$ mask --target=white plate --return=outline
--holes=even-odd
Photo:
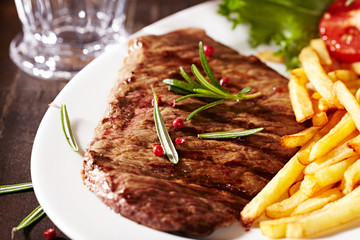
[[[83,185],[80,174],[82,163],[82,155],[72,151],[65,140],[61,128],[59,109],[50,107],[43,118],[34,141],[31,160],[31,174],[36,196],[38,200],[51,220],[68,236],[73,239],[157,239],[184,239],[184,238],[154,230],[135,223],[114,213]],[[68,110],[80,149],[86,149],[89,145],[93,132],[105,109],[106,100],[127,51],[126,44],[119,44],[110,48],[105,53],[96,59],[75,76],[60,93],[53,102],[57,104],[67,104]],[[248,37],[248,30],[246,26],[239,26],[232,31],[232,24],[223,17],[217,14],[218,2],[208,2],[177,13],[145,28],[134,35],[153,34],[162,34],[177,29],[187,27],[201,27],[213,38],[233,48],[246,55],[253,54],[269,46],[261,47],[255,50],[250,48],[247,41]],[[265,239],[257,228],[247,232],[237,222],[228,228],[221,228],[206,239]],[[325,239],[350,239],[360,235],[359,222],[354,222],[345,227],[346,231],[335,231],[335,235],[324,235]],[[274,64],[273,67],[282,74],[286,74],[284,66]]]

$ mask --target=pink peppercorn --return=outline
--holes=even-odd
[[[51,228],[44,231],[44,237],[49,240],[54,239],[56,237],[56,233],[55,229]]]
[[[182,119],[178,118],[179,119],[175,119],[173,122],[173,126],[177,129],[181,129],[183,127],[184,123]]]
[[[159,105],[163,104],[162,103],[162,99],[159,97],[157,97],[158,106]],[[153,98],[151,102],[151,105],[154,106],[155,104],[155,99]]]
[[[154,155],[159,157],[160,156],[163,154],[163,147],[162,149],[161,145],[155,145],[153,149],[153,151]]]
[[[182,138],[176,138],[175,141],[177,144],[182,144],[185,140]]]
[[[207,57],[209,57],[213,54],[214,50],[214,48],[212,46],[208,45],[203,45],[204,52]]]
[[[224,77],[220,79],[220,85],[223,86],[228,86],[230,84],[230,80],[228,78]]]

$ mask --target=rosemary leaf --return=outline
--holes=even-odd
[[[12,231],[12,233],[21,229],[25,228],[34,222],[38,219],[45,214],[41,206],[39,206],[35,209],[27,216],[20,222],[18,226],[13,228]]]
[[[63,131],[67,141],[71,148],[76,152],[80,151],[79,150],[74,134],[72,129],[70,121],[65,104],[64,104],[62,105],[61,106],[61,122]]]
[[[246,87],[240,91],[237,95],[245,94],[250,92],[252,89],[251,87]]]
[[[207,95],[202,94],[198,93],[200,94],[189,94],[184,96],[177,99],[176,102],[182,101],[183,100],[187,98],[195,97],[204,98],[209,98],[209,96]],[[211,98],[218,98],[222,99],[222,97],[215,96],[213,97]]]
[[[195,87],[193,87],[189,84],[179,80],[171,79],[164,79],[163,82],[168,85],[177,87],[187,91],[192,92],[194,88]]]
[[[191,92],[189,92],[180,88],[179,88],[175,86],[169,85],[168,88],[169,90],[174,92],[180,94],[184,95],[191,94]]]
[[[221,103],[225,102],[227,100],[225,99],[220,99],[222,100],[215,101],[201,107],[197,109],[192,112],[187,116],[186,121],[188,121],[195,115],[201,111],[205,110]]]
[[[233,138],[251,135],[259,132],[263,130],[263,128],[257,128],[253,129],[238,131],[232,131],[216,132],[208,133],[198,134],[198,138],[205,139],[220,139],[229,138]]]
[[[191,78],[184,70],[181,66],[180,68],[180,72],[183,77],[188,83],[194,87],[198,88],[202,88],[202,86]]]
[[[193,64],[191,67],[191,69],[194,75],[199,81],[201,85],[202,85],[211,91],[219,95],[224,96],[231,95],[224,92],[217,88],[206,80],[206,79],[200,72],[197,67]]]
[[[156,130],[159,139],[162,147],[169,160],[174,164],[177,164],[179,159],[178,154],[173,144],[165,125],[160,112],[157,99],[156,93],[154,91],[154,118]]]
[[[11,185],[6,185],[0,186],[0,194],[2,194],[16,192],[29,189],[32,189],[33,187],[31,182],[26,182],[28,183],[23,183]]]
[[[204,52],[203,45],[203,44],[200,40],[199,45],[199,52],[201,63],[206,75],[207,75],[210,80],[217,88],[226,93],[230,93],[228,91],[223,88],[215,77],[208,63],[206,56]]]

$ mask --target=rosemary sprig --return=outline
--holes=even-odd
[[[18,226],[13,228],[12,230],[12,234],[13,236],[14,232],[22,229],[25,228],[37,220],[42,216],[45,214],[45,213],[41,206],[39,206],[35,209],[27,216],[20,222]]]
[[[257,128],[253,129],[238,131],[232,131],[216,132],[197,134],[198,138],[205,139],[220,139],[233,138],[251,135],[259,132],[263,130],[265,128]]]
[[[16,192],[29,189],[32,189],[33,187],[31,182],[26,182],[28,183],[23,183],[11,185],[6,185],[0,186],[0,194],[2,194]]]
[[[191,70],[197,81],[193,80],[184,70],[181,66],[179,71],[186,82],[180,80],[172,79],[164,79],[163,82],[169,86],[169,90],[185,95],[175,101],[178,102],[190,97],[207,98],[214,99],[215,101],[199,108],[190,113],[186,119],[188,121],[195,115],[199,112],[207,109],[226,101],[236,101],[247,100],[259,97],[262,94],[259,92],[252,94],[247,94],[253,89],[249,87],[246,87],[236,94],[232,94],[230,93],[220,85],[218,81],[215,77],[210,67],[205,55],[202,42],[199,42],[199,52],[201,64],[205,73],[209,80],[204,77],[194,63],[191,67]]]
[[[169,160],[174,164],[177,164],[179,160],[177,151],[176,150],[173,144],[165,125],[160,112],[157,99],[156,93],[154,91],[154,118],[156,130],[159,139],[162,147]]]
[[[71,125],[70,121],[65,104],[62,104],[61,107],[61,122],[63,131],[67,141],[71,148],[76,152],[80,151],[76,141]]]

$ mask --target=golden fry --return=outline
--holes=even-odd
[[[332,108],[331,104],[327,102],[324,98],[320,98],[318,102],[318,107],[320,111],[325,111],[323,112],[330,110]]]
[[[303,130],[303,131],[290,135],[286,135],[282,137],[281,142],[283,147],[288,148],[294,148],[299,146],[303,146],[305,144],[318,132],[320,128],[318,127],[312,127],[308,128]]]
[[[288,190],[288,195],[291,196],[297,192],[300,188],[301,182],[303,180],[299,181],[298,181],[293,184]]]
[[[312,139],[308,141],[305,145],[302,146],[300,151],[297,153],[299,162],[305,165],[309,164],[309,157],[311,150],[315,143],[319,140],[325,135],[340,121],[343,116],[345,112],[343,111],[336,111],[331,117],[329,122],[316,133]]]
[[[274,62],[279,63],[284,63],[284,57],[279,55],[277,55],[276,56],[275,51],[269,50],[264,50],[258,53],[258,57],[262,60]]]
[[[296,119],[297,122],[303,122],[309,119],[313,116],[314,112],[312,105],[311,99],[307,90],[304,84],[302,84],[300,80],[294,75],[290,73],[290,80],[288,85],[289,89],[290,98],[292,106]]]
[[[359,184],[360,180],[360,163],[359,158],[345,171],[341,184],[341,188],[344,194],[348,194],[349,193]]]
[[[313,99],[313,108],[315,113],[312,118],[312,122],[314,127],[322,127],[326,125],[328,121],[328,117],[326,112],[319,109],[319,103],[317,102]],[[321,99],[323,99],[322,97]]]
[[[320,127],[324,126],[328,122],[328,118],[326,112],[322,112],[315,114],[312,118],[312,122],[314,127]]]
[[[304,179],[301,184],[300,186],[300,190],[298,191],[301,191],[309,197],[313,196],[313,195],[321,190],[321,187],[316,180],[314,176],[314,174],[307,174],[309,175],[305,175]]]
[[[330,56],[326,46],[323,40],[319,38],[317,39],[313,39],[310,41],[310,45],[312,49],[316,51],[317,55],[319,56],[320,62],[323,65],[330,65],[332,64],[332,60]]]
[[[329,204],[323,208],[304,216],[302,214],[299,219],[288,223],[286,227],[286,237],[291,238],[302,238],[311,236],[315,234],[332,228],[350,221],[359,217],[360,217],[360,189],[359,187],[347,195],[334,202]]]
[[[331,188],[312,197],[299,204],[294,210],[292,214],[292,216],[300,215],[312,212],[321,208],[327,204],[336,200],[342,197],[343,195],[340,189],[338,188]]]
[[[324,156],[311,163],[305,167],[304,172],[306,174],[312,174],[316,172],[321,169],[339,162],[345,159],[351,157],[359,155],[352,150],[354,149],[349,148],[348,145],[349,140],[345,139],[343,143],[338,146],[337,146]],[[351,139],[351,137],[355,136],[359,133],[355,132],[353,134],[349,136],[349,139]]]
[[[293,211],[297,205],[309,198],[309,196],[304,193],[300,190],[288,198],[285,199],[279,202],[277,202],[267,207],[265,213],[267,217],[272,218],[279,218],[286,217],[290,216]]]
[[[343,117],[339,123],[333,128],[322,138],[313,146],[309,156],[309,162],[312,162],[328,153],[328,152],[342,141],[353,132],[356,128],[356,127],[352,119],[348,113],[343,116]]]
[[[300,61],[309,80],[313,85],[315,87],[316,91],[320,93],[323,98],[333,107],[331,108],[337,108],[341,109],[342,107],[335,95],[333,89],[333,83],[322,67],[319,58],[316,53],[313,49],[309,47],[304,47],[300,53],[299,57]]]
[[[278,219],[261,221],[260,224],[260,229],[263,235],[272,238],[284,238],[286,235],[286,231],[287,225],[289,222],[293,222],[298,220],[302,218],[304,216],[293,216],[291,217],[287,217]]]
[[[358,75],[360,75],[360,62],[356,62],[351,64],[351,69]]]
[[[352,149],[355,153],[360,154],[360,135],[357,136],[347,142],[347,146]]]
[[[334,85],[335,92],[337,97],[342,105],[343,105],[350,115],[355,124],[358,130],[359,128],[360,130],[360,105],[354,96],[345,85],[345,84],[340,81],[336,81]]]
[[[322,187],[335,183],[341,180],[345,172],[348,168],[350,166],[359,158],[357,157],[346,158],[345,160],[330,166],[321,169],[315,173],[314,174],[314,178],[318,185]]]
[[[312,99],[316,100],[320,100],[322,98],[320,94],[318,92],[314,92],[311,96]]]
[[[338,80],[345,82],[353,81],[357,80],[357,76],[356,75],[353,71],[345,69],[339,69],[328,73],[329,76],[334,82]]]

